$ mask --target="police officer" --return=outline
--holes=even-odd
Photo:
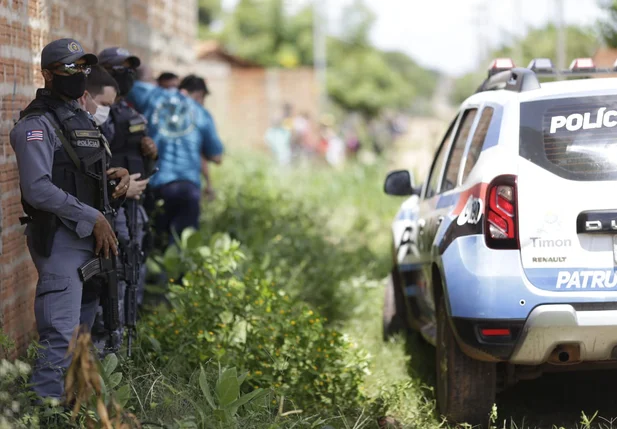
[[[126,255],[133,256],[138,255],[140,264],[138,279],[137,300],[140,305],[142,303],[145,279],[145,264],[142,248],[145,227],[148,220],[143,204],[143,194],[149,181],[148,177],[153,173],[154,163],[157,157],[157,148],[153,141],[146,134],[147,124],[145,118],[136,111],[125,101],[125,97],[132,88],[136,71],[141,62],[138,57],[132,55],[125,49],[114,47],[102,50],[99,55],[99,62],[114,78],[118,84],[119,92],[117,100],[111,107],[110,117],[102,127],[104,133],[110,142],[112,153],[112,166],[127,168],[138,192],[129,195],[125,203],[118,211],[116,226],[122,252]],[[124,306],[123,297],[128,278],[123,278],[120,283],[121,306]],[[128,248],[133,235],[139,247]],[[131,268],[124,265],[122,272],[128,277]],[[122,307],[119,312],[122,319],[124,312]],[[122,258],[126,265],[128,259]]]
[[[86,78],[91,66],[97,63],[97,56],[86,53],[76,40],[67,38],[54,41],[43,48],[41,56],[41,66],[45,87],[37,91],[36,97],[20,115],[20,119],[10,133],[10,142],[15,152],[19,172],[23,207],[27,216],[21,220],[27,224],[26,233],[28,247],[39,276],[36,289],[34,308],[39,340],[43,347],[36,361],[32,379],[33,389],[40,397],[60,399],[63,394],[63,372],[71,362],[66,353],[72,336],[79,324],[92,325],[99,300],[95,295],[85,293],[77,268],[99,255],[108,258],[117,254],[117,240],[112,227],[101,211],[110,204],[109,198],[121,198],[128,190],[130,178],[125,168],[108,168],[109,149],[106,141],[96,126],[90,113],[85,110],[88,103],[84,94]],[[119,182],[107,197],[108,179],[114,179]]]

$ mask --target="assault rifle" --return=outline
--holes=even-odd
[[[129,233],[129,242],[124,244],[122,248],[124,267],[124,278],[126,282],[126,286],[124,302],[124,322],[127,329],[127,355],[130,359],[132,351],[132,338],[136,327],[137,311],[137,291],[140,279],[140,269],[143,262],[143,253],[138,238],[138,201],[134,200],[128,200],[125,204],[127,224]]]
[[[121,339],[116,337],[114,333],[119,327],[120,323],[119,312],[119,298],[117,264],[117,258],[112,254],[108,260],[102,255],[94,258],[82,265],[78,270],[80,278],[84,284],[96,276],[104,278],[104,285],[101,297],[101,304],[103,311],[104,328],[109,337],[110,345],[113,350],[117,350]],[[110,200],[110,190],[113,190],[117,184],[115,180],[108,180],[106,172],[106,153],[102,155],[101,170],[99,180],[100,185],[99,189],[100,207],[103,207],[102,213],[113,228],[116,212],[111,205]]]
[[[133,336],[136,327],[138,302],[137,295],[141,273],[141,267],[145,260],[145,256],[139,238],[138,226],[139,204],[137,200],[130,199],[125,202],[127,227],[129,234],[129,239],[128,243],[121,243],[123,259],[123,270],[122,274],[126,283],[126,287],[124,301],[124,324],[127,329],[127,357],[131,358]],[[146,167],[147,177],[148,178],[159,170],[153,164]]]

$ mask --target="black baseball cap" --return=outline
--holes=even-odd
[[[41,54],[41,68],[45,69],[54,63],[71,64],[81,59],[85,59],[87,65],[95,65],[98,61],[97,56],[91,53],[85,53],[80,43],[71,38],[65,38],[63,39],[55,40],[44,47]]]
[[[141,64],[140,59],[136,56],[130,54],[129,51],[123,48],[115,47],[103,49],[99,54],[99,63],[104,66],[115,66],[122,65],[125,61],[129,61],[131,67],[134,69],[138,68]]]

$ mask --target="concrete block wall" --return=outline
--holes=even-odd
[[[136,54],[151,65],[155,72],[170,69],[183,74],[191,70],[195,60],[193,47],[197,36],[197,0],[0,0],[0,260],[0,328],[16,342],[18,352],[23,352],[34,334],[33,300],[37,277],[28,252],[19,219],[22,214],[20,202],[19,181],[15,158],[8,139],[9,132],[19,113],[33,97],[37,88],[43,83],[40,74],[40,51],[49,41],[64,37],[72,37],[80,41],[85,49],[96,53],[108,46],[122,46]]]

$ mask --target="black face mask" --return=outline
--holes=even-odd
[[[123,96],[127,95],[131,90],[133,86],[134,82],[134,73],[132,69],[126,69],[122,71],[112,71],[112,75],[118,84],[119,88],[119,95]]]
[[[83,73],[77,73],[69,76],[53,75],[52,88],[55,92],[72,100],[77,100],[84,94],[86,87],[86,75]]]

